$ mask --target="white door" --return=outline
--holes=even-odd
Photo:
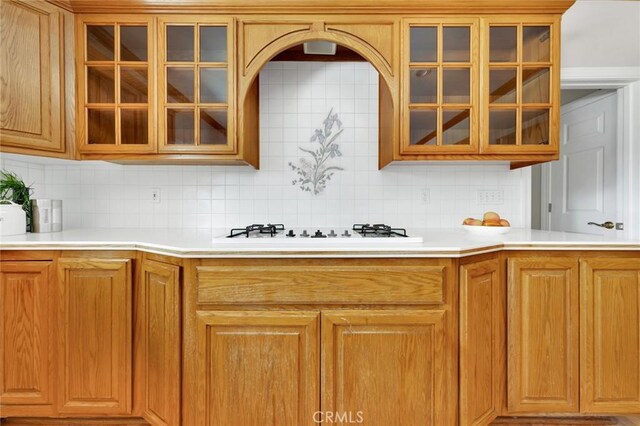
[[[617,231],[587,224],[590,222],[600,224],[611,222],[615,224],[617,211],[616,207],[617,189],[616,183],[617,107],[616,92],[578,100],[563,107],[561,116],[560,159],[550,164],[549,193],[550,206],[549,225],[550,230],[606,235]]]

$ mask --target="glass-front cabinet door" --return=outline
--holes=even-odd
[[[485,21],[483,25],[485,45],[483,54],[484,70],[483,98],[484,102],[482,122],[485,124],[482,139],[481,152],[487,153],[529,154],[555,152],[558,146],[559,82],[559,20],[511,18],[504,17]]]
[[[154,132],[155,97],[155,61],[154,55],[155,30],[153,17],[109,15],[106,20],[104,16],[80,16],[78,43],[79,57],[77,64],[78,82],[78,139],[80,153],[152,153],[156,149]]]
[[[158,115],[159,153],[235,153],[235,140],[233,128],[233,88],[234,64],[233,57],[233,27],[230,20],[205,17],[162,17],[159,22],[160,31],[159,44],[159,108]]]
[[[461,154],[478,152],[478,100],[479,68],[477,63],[479,46],[478,31],[479,22],[475,19],[450,18],[433,20],[423,19],[405,21],[405,49],[403,53],[404,74],[402,98],[403,109],[402,154]]]

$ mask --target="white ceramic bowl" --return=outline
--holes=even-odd
[[[511,231],[511,227],[484,226],[479,226],[463,225],[462,226],[465,230],[471,234],[478,235],[486,235],[484,236],[495,235],[505,234]]]

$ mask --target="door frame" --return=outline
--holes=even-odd
[[[616,91],[617,101],[617,151],[616,156],[617,184],[617,216],[615,220],[624,223],[624,229],[621,236],[625,238],[640,238],[640,124],[632,118],[640,115],[640,67],[588,67],[586,68],[566,68],[561,70],[561,89],[611,89]],[[551,166],[548,162],[541,166],[541,228],[548,231],[550,225],[548,207],[550,191],[550,176]],[[611,94],[597,94],[575,101],[571,108],[585,105],[610,95]],[[563,106],[561,114],[567,110]]]

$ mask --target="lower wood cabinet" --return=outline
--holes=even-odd
[[[459,280],[460,302],[460,338],[459,356],[460,380],[460,407],[459,412],[460,426],[487,425],[500,414],[503,402],[506,361],[505,348],[505,331],[504,282],[498,256],[461,264]]]
[[[63,415],[77,414],[90,415],[131,414],[132,390],[131,364],[132,360],[132,260],[126,259],[60,258],[58,262],[58,292],[60,296],[59,339],[59,370],[58,411]]]
[[[550,257],[534,257],[510,258],[508,262],[508,409],[510,413],[567,413],[579,411],[578,296],[578,258]]]
[[[445,310],[368,310],[331,310],[322,312],[322,331],[321,348],[322,358],[322,412],[325,417],[329,414],[347,419],[342,424],[358,422],[373,426],[398,425],[452,425],[446,407],[450,406],[449,379],[445,360],[448,355],[445,336]]]
[[[593,413],[640,413],[640,258],[628,258],[600,257],[580,260],[581,320],[580,326],[581,338],[580,352],[581,356],[581,407],[584,412]]]
[[[315,425],[313,416],[319,409],[319,313],[314,311],[273,311],[233,311],[197,312],[196,336],[197,340],[195,385],[197,402],[195,416],[198,425],[222,425],[262,426],[266,424],[298,426]]]
[[[533,413],[640,414],[640,258],[621,255],[611,258],[611,253],[601,254],[596,253],[588,255],[519,257],[509,258],[508,304],[508,414]]]
[[[145,259],[142,264],[142,281],[139,288],[142,293],[144,315],[142,331],[144,367],[143,415],[153,426],[176,425],[180,424],[180,356],[181,352],[180,327],[180,266]]]
[[[52,261],[1,261],[0,266],[0,410],[3,416],[24,415],[50,415],[55,412],[54,401],[54,382],[56,329],[54,321],[56,304],[55,295],[55,281]]]

